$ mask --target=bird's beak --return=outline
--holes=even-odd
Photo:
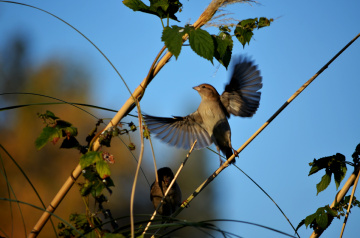
[[[198,86],[196,86],[192,88],[195,89],[193,90],[200,91],[200,87]]]

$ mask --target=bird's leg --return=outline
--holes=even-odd
[[[233,152],[235,156],[236,157],[240,157],[238,155],[240,154],[236,151],[238,150],[236,150],[233,148],[232,147]]]

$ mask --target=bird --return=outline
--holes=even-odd
[[[145,123],[150,133],[154,133],[156,137],[173,146],[189,149],[197,139],[194,149],[199,149],[210,146],[213,142],[219,154],[221,166],[222,162],[220,155],[220,151],[225,155],[227,159],[234,154],[238,156],[237,151],[232,147],[231,140],[231,131],[228,119],[231,115],[243,117],[252,117],[256,112],[260,104],[261,92],[259,91],[262,87],[262,77],[258,68],[253,61],[245,57],[240,56],[233,61],[232,72],[230,80],[225,86],[224,92],[220,95],[212,85],[205,83],[192,88],[197,91],[201,97],[200,105],[196,111],[184,117],[177,116],[169,117],[158,117],[144,114]],[[235,159],[231,162],[235,163]]]
[[[157,170],[158,177],[158,182],[154,181],[151,186],[150,193],[150,199],[152,202],[155,210],[157,209],[163,197],[171,182],[174,178],[174,175],[172,171],[169,167],[164,167]],[[176,181],[175,181],[169,192],[165,198],[162,204],[157,211],[160,215],[165,216],[169,216],[181,205],[182,197],[181,191],[179,186]]]

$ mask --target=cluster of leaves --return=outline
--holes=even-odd
[[[213,63],[213,57],[227,69],[231,59],[233,44],[233,40],[229,26],[220,26],[219,28],[220,32],[216,35],[210,34],[209,32],[202,29],[197,29],[189,24],[182,27],[175,25],[170,26],[168,24],[163,30],[161,39],[167,48],[175,57],[177,59],[180,54],[184,41],[185,34],[189,36],[189,43],[192,50],[197,54]],[[180,9],[182,5],[179,1],[169,0],[154,0],[150,1],[150,7],[146,6],[141,0],[124,0],[123,2],[126,6],[135,11],[139,11],[156,15],[161,18],[167,17],[176,21],[177,19],[174,14]],[[243,46],[249,43],[253,36],[253,31],[270,25],[270,23],[274,20],[263,17],[258,18],[252,18],[240,21],[235,27],[233,34]]]
[[[175,15],[179,10],[180,12],[182,8],[182,4],[177,0],[150,0],[150,7],[145,4],[140,0],[123,0],[123,4],[128,7],[134,11],[140,11],[146,13],[155,15],[159,17],[160,19],[169,18],[173,20],[178,21],[177,17]]]
[[[39,150],[45,146],[48,142],[52,142],[54,145],[58,142],[60,138],[64,138],[60,148],[79,148],[80,146],[79,142],[75,138],[78,133],[77,128],[72,126],[72,124],[66,121],[62,120],[57,117],[51,111],[47,111],[43,114],[38,113],[38,117],[41,118],[46,125],[41,133],[35,142],[35,147]]]
[[[325,157],[318,159],[319,160],[314,159],[314,161],[308,164],[312,167],[311,168],[309,174],[309,176],[316,173],[321,170],[325,168],[325,174],[322,178],[320,182],[316,185],[318,195],[320,192],[325,190],[329,185],[331,181],[331,177],[333,173],[335,182],[336,186],[336,189],[338,189],[339,185],[346,175],[347,169],[345,161],[345,156],[339,153],[336,154],[336,155]]]
[[[45,146],[48,142],[56,143],[61,138],[65,138],[60,148],[71,148],[80,149],[82,155],[80,158],[80,163],[83,173],[84,182],[79,183],[81,196],[86,197],[90,195],[94,198],[98,206],[98,210],[105,218],[109,218],[114,229],[118,229],[109,209],[105,209],[102,204],[108,200],[104,195],[103,191],[106,190],[111,194],[112,192],[110,188],[114,186],[113,180],[110,177],[110,164],[114,164],[114,156],[108,153],[101,151],[91,151],[92,144],[98,136],[100,143],[105,146],[110,146],[111,137],[136,131],[137,129],[133,122],[128,123],[129,129],[123,129],[121,123],[120,128],[116,127],[101,133],[96,133],[103,120],[99,120],[91,132],[86,139],[87,145],[83,146],[77,141],[76,137],[78,133],[77,128],[67,121],[62,120],[50,111],[46,111],[46,113],[37,115],[42,119],[46,125],[35,142],[36,148],[39,150]],[[75,237],[79,236],[78,230],[83,234],[89,232],[94,233],[93,226],[101,227],[102,222],[97,215],[83,214],[72,214],[69,221],[74,224],[75,229],[62,223],[59,223],[59,237]],[[97,232],[102,232],[100,228],[97,228]]]
[[[358,144],[352,156],[353,162],[346,161],[345,156],[339,153],[331,156],[325,157],[318,159],[314,159],[314,161],[308,164],[312,167],[310,168],[309,176],[314,174],[321,170],[325,169],[325,173],[321,180],[316,186],[317,190],[317,194],[325,190],[329,186],[331,179],[333,173],[335,182],[337,190],[347,171],[346,164],[353,166],[355,170],[359,170],[360,152],[360,144]],[[349,204],[350,196],[346,196],[342,201],[337,204],[332,208],[328,205],[318,208],[316,212],[308,216],[300,222],[296,230],[298,230],[304,223],[306,227],[311,226],[309,227],[315,230],[319,229],[325,230],[331,223],[331,222],[335,217],[339,219],[346,214],[346,210]],[[360,207],[360,203],[354,195],[351,207],[355,206]]]

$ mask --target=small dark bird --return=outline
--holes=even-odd
[[[157,209],[165,193],[174,177],[174,175],[171,169],[167,167],[159,168],[157,172],[158,174],[158,180],[159,178],[158,184],[156,181],[151,185],[150,198],[154,206],[154,209]],[[181,205],[182,201],[181,202],[182,196],[181,191],[179,186],[175,180],[173,185],[165,199],[163,203],[158,210],[158,214],[165,216],[169,216]]]
[[[261,92],[257,91],[262,88],[262,78],[256,65],[248,59],[239,57],[234,65],[232,75],[230,81],[225,87],[224,92],[220,95],[214,87],[208,84],[202,84],[193,88],[200,94],[202,100],[197,110],[193,113],[184,117],[174,117],[170,118],[145,115],[144,116],[148,129],[163,141],[173,146],[181,147],[189,150],[196,139],[195,149],[205,148],[214,142],[218,152],[221,151],[228,159],[234,152],[237,157],[237,151],[234,150],[231,144],[231,132],[228,120],[231,114],[242,117],[252,117],[258,109],[260,100]]]

